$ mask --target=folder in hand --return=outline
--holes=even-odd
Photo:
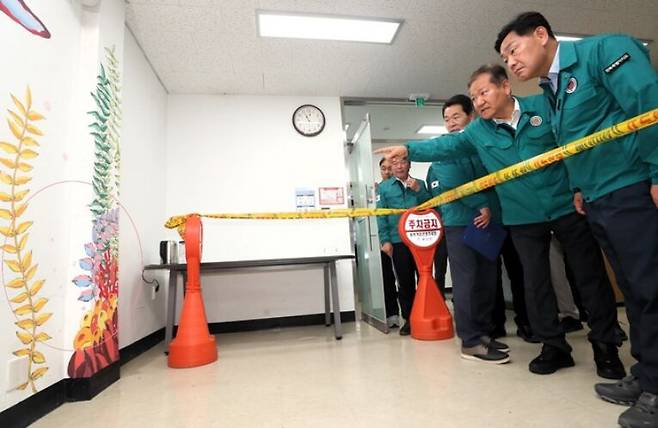
[[[500,223],[490,222],[488,226],[484,228],[478,228],[472,223],[467,226],[464,233],[463,240],[464,244],[472,248],[490,260],[495,261],[500,253],[503,244],[507,236],[507,232]]]

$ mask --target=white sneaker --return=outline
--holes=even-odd
[[[387,317],[387,320],[386,320],[388,328],[398,328],[400,324],[399,316],[395,315]]]

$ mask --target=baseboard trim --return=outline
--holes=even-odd
[[[73,402],[76,401],[86,401],[90,400],[100,393],[112,384],[120,379],[120,361],[117,361],[102,369],[90,377],[82,378],[72,378],[66,379],[66,389],[67,401]]]
[[[164,340],[165,336],[165,330],[164,327],[147,336],[119,350],[120,357],[119,361],[122,366],[155,346]]]
[[[0,413],[0,426],[4,428],[22,428],[28,426],[45,415],[53,411],[67,401],[66,392],[66,381],[69,379],[64,379],[33,395]]]
[[[325,317],[324,313],[316,314],[292,316],[271,318],[217,323],[209,323],[209,329],[211,334],[215,334],[261,330],[288,327],[294,327],[325,324]],[[355,311],[345,311],[341,313],[341,322],[351,322],[355,321]],[[333,324],[333,314],[331,314],[331,321]]]
[[[83,401],[90,400],[99,394],[113,383],[120,379],[120,367],[164,340],[164,328],[160,329],[119,351],[120,356],[119,360],[88,378],[66,378],[33,395],[0,413],[0,428],[25,428],[67,402]]]

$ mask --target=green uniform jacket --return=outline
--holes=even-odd
[[[404,188],[403,184],[394,177],[379,183],[377,198],[377,208],[413,208],[431,198],[424,181],[416,179],[420,184],[420,188],[418,192]],[[396,243],[402,242],[398,230],[398,223],[401,215],[390,215],[388,216],[378,216],[377,221],[379,233],[380,243],[383,244],[387,242]]]
[[[554,116],[551,121],[558,144],[562,145],[618,123],[644,112],[658,107],[658,75],[651,65],[647,51],[639,41],[624,35],[601,35],[574,42],[561,42],[559,53],[560,71],[556,95]],[[620,188],[651,178],[654,184],[658,183],[658,124],[641,131],[599,146],[565,160],[572,187],[581,190],[586,201],[591,201]],[[553,94],[548,88],[543,94],[549,101]]]
[[[444,161],[433,162],[428,171],[426,182],[432,196],[436,196],[443,192],[454,188],[465,183],[484,176],[487,172],[477,156],[473,156]],[[500,209],[497,196],[490,190],[468,196],[438,207],[441,213],[444,226],[466,226],[472,223],[474,218],[480,214],[478,209],[487,207],[491,210],[492,220],[500,222]]]
[[[521,113],[515,136],[492,120],[485,120],[478,118],[469,124],[462,133],[447,134],[430,140],[411,142],[407,144],[409,160],[429,162],[473,155],[477,154],[488,172],[492,172],[540,154],[557,147],[548,119],[549,115],[548,103],[544,100],[542,94],[528,97],[518,97]],[[495,187],[502,209],[502,217],[504,225],[513,225],[537,223],[553,220],[575,211],[565,166],[560,162],[501,184]]]

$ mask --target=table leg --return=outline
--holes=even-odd
[[[342,329],[340,313],[340,307],[339,300],[337,279],[336,268],[336,262],[335,260],[330,263],[331,289],[332,300],[333,306],[334,316],[335,336],[337,340],[342,339]]]
[[[172,339],[176,313],[177,285],[178,273],[172,269],[169,274],[167,298],[166,323],[165,330],[165,353],[168,353],[169,345]]]
[[[330,268],[328,263],[323,266],[324,280],[324,291],[325,313],[325,326],[331,326],[331,321],[330,310],[331,312],[330,303],[330,280],[331,282],[330,273]]]

